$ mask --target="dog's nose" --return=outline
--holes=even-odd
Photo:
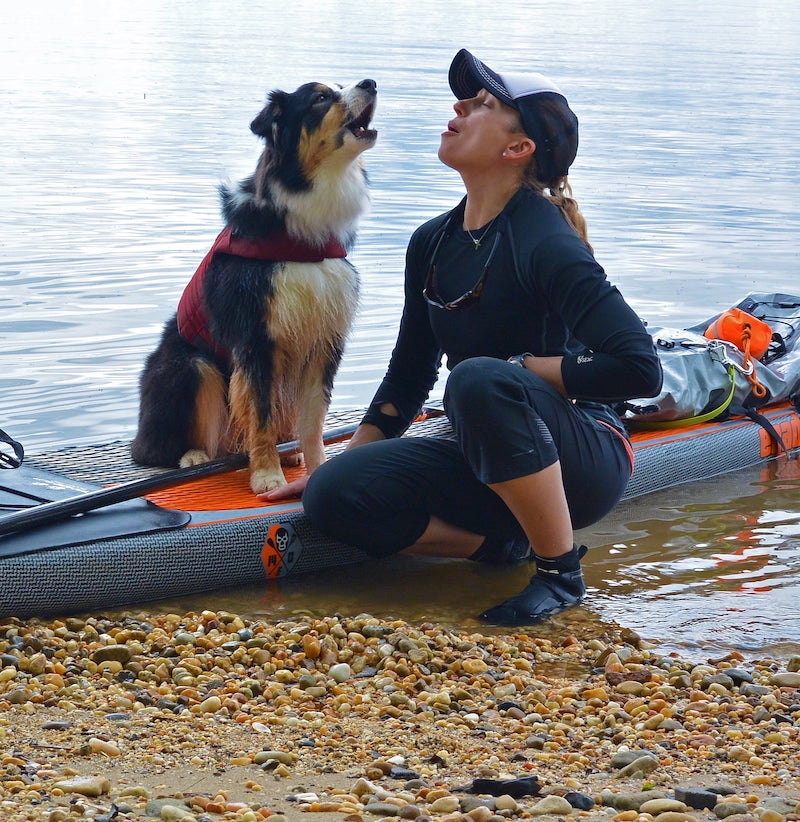
[[[377,85],[375,81],[371,79],[365,79],[356,84],[358,88],[368,91],[372,93],[376,93],[377,89]]]

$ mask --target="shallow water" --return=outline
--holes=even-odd
[[[559,4],[520,1],[500,16],[475,2],[385,4],[367,11],[358,2],[300,2],[267,10],[239,0],[224,4],[179,1],[106,4],[41,3],[19,8],[4,21],[0,90],[4,119],[0,149],[5,171],[0,192],[0,425],[35,450],[128,437],[136,423],[138,371],[186,282],[220,228],[215,186],[251,172],[259,147],[247,127],[270,89],[322,78],[344,83],[372,76],[379,85],[378,146],[366,156],[374,201],[352,258],[362,272],[363,302],[334,391],[336,408],[365,406],[385,368],[400,317],[403,249],[414,226],[457,201],[461,181],[435,159],[439,134],[452,114],[445,73],[453,53],[464,44],[490,63],[542,69],[564,88],[581,119],[581,149],[571,177],[599,260],[643,318],[658,325],[692,325],[755,290],[797,292],[800,181],[794,137],[800,125],[800,11],[786,2],[621,3],[605,0]],[[589,615],[617,619],[648,635],[686,647],[788,648],[800,645],[800,622],[793,604],[800,588],[798,475],[787,470],[777,479],[746,472],[627,504],[588,534]],[[385,565],[343,571],[341,577],[288,582],[278,591],[252,590],[236,598],[238,610],[284,613],[293,609],[365,611],[468,625],[476,612],[521,581],[518,572],[490,572],[469,564],[393,560]],[[227,600],[221,595],[203,599],[209,608]]]

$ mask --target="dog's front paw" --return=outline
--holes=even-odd
[[[285,486],[287,483],[281,470],[275,471],[266,469],[258,470],[252,472],[250,478],[250,484],[251,488],[255,494],[262,494]]]
[[[203,464],[209,462],[211,459],[205,451],[198,449],[191,449],[182,456],[179,462],[179,467],[184,468]]]

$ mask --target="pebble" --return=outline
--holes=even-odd
[[[220,710],[222,706],[222,702],[220,697],[213,694],[198,704],[195,709],[197,713],[214,713]]]
[[[496,806],[494,800],[476,797],[466,796],[460,800],[460,808],[462,812],[474,816],[474,811],[480,811],[478,815],[483,815],[482,809],[492,811]]]
[[[657,769],[659,765],[659,761],[653,757],[644,755],[637,758],[624,767],[619,770],[617,774],[617,778],[626,778],[631,776],[648,774]]]
[[[451,795],[441,797],[432,802],[429,809],[433,813],[452,813],[459,809],[459,801],[457,797]]]
[[[507,811],[516,812],[519,808],[519,804],[515,798],[507,794],[503,794],[495,799],[495,809],[498,811]],[[533,806],[535,807],[540,806],[540,802]],[[550,797],[548,798],[558,799],[558,797]]]
[[[45,722],[42,726],[42,730],[67,730],[72,727],[72,722],[65,720],[59,720],[55,721]]]
[[[701,788],[691,788],[679,787],[674,790],[676,800],[682,802],[687,806],[696,809],[713,809],[719,800],[719,794],[712,791]]]
[[[115,644],[109,646],[101,647],[94,651],[92,655],[93,661],[99,665],[105,662],[117,662],[123,665],[130,661],[133,654],[131,649],[125,645],[119,645]]]
[[[686,805],[678,800],[666,798],[658,798],[646,801],[641,804],[638,809],[639,813],[647,813],[655,816],[668,811],[677,811],[682,812],[686,810]]]
[[[613,754],[611,758],[610,763],[613,768],[621,769],[628,765],[645,756],[654,758],[654,754],[649,751],[643,750],[622,750]]]
[[[196,817],[189,811],[176,805],[166,805],[161,808],[159,818],[164,822],[197,822]]]
[[[594,797],[581,793],[573,791],[565,793],[564,798],[570,805],[573,808],[586,811],[591,810],[596,805]]]
[[[342,683],[351,678],[352,674],[351,666],[346,663],[340,663],[332,666],[329,670],[329,674],[337,683]]]
[[[753,675],[748,671],[737,668],[729,668],[725,670],[725,674],[733,680],[734,685],[740,688],[743,683],[753,683]]]
[[[692,822],[692,809],[713,809],[715,817],[780,822],[797,814],[796,755],[800,739],[800,663],[762,659],[746,664],[741,654],[701,663],[663,654],[636,636],[586,623],[567,612],[536,633],[492,635],[456,631],[433,623],[411,624],[362,616],[303,617],[274,624],[217,610],[198,613],[71,617],[52,621],[0,619],[0,811],[2,822],[99,820],[148,815],[165,820],[283,822],[287,805],[308,813],[335,813],[348,822],[374,818],[485,822],[545,815],[579,817],[594,812],[623,821]],[[493,795],[455,796],[468,783],[510,787]],[[197,792],[184,794],[171,781],[174,773]],[[536,790],[513,791],[522,782]]]
[[[548,815],[571,814],[574,808],[565,798],[556,796],[548,796],[537,802],[530,810],[531,815]]]
[[[107,756],[112,757],[120,756],[121,752],[119,748],[115,743],[105,740],[92,737],[89,740],[88,744],[92,752],[97,753],[101,753]]]
[[[619,811],[635,811],[638,813],[640,807],[646,802],[665,798],[664,794],[654,791],[645,791],[631,794],[621,793],[616,794],[610,791],[602,793],[601,798],[604,805],[608,805]]]
[[[746,815],[749,811],[747,804],[741,802],[731,801],[721,801],[715,805],[713,810],[718,819],[727,819],[736,816]]]
[[[795,814],[798,803],[789,801],[782,797],[774,796],[770,796],[758,801],[756,808],[757,813],[762,810],[772,810],[782,815]]]
[[[288,765],[292,764],[294,757],[288,752],[272,750],[262,750],[253,757],[254,764],[258,765],[262,765],[266,763],[276,761],[283,764]]]
[[[401,809],[398,805],[392,803],[382,802],[368,803],[364,808],[365,812],[373,816],[379,816],[383,817],[392,816],[399,816]]]
[[[770,678],[770,684],[785,687],[800,688],[800,672],[787,672],[777,673]]]
[[[53,788],[64,793],[73,793],[89,797],[98,797],[109,792],[111,788],[111,782],[105,777],[100,776],[96,777],[92,776],[87,777],[81,776],[70,778],[57,781],[53,784]]]

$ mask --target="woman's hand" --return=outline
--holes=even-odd
[[[303,475],[284,486],[257,495],[259,499],[267,501],[276,501],[294,498],[300,498],[306,486],[308,479],[308,474]]]
[[[257,495],[259,499],[270,502],[301,497],[308,481],[308,475],[304,474],[280,488]],[[351,438],[345,450],[350,449],[367,443],[384,439],[384,435],[376,426],[369,424],[360,424]]]

